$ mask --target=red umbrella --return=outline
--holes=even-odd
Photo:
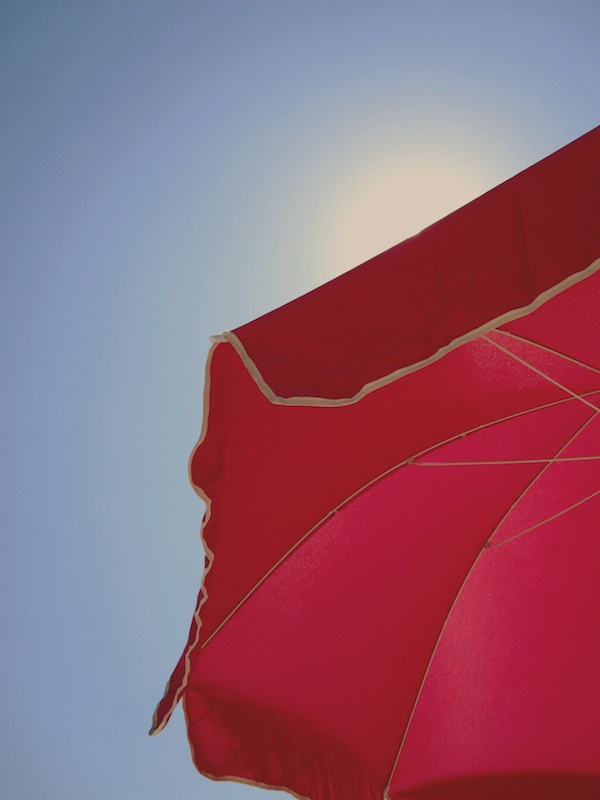
[[[207,505],[203,528],[207,565],[189,640],[156,712],[153,733],[163,727],[179,699],[183,701],[194,762],[202,774],[280,788],[313,800],[371,800],[377,798],[599,799],[600,791],[600,127],[410,239],[314,291],[216,340],[208,361],[203,431],[190,463],[191,481]]]

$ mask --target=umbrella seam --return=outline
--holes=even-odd
[[[375,380],[368,382],[353,396],[344,398],[331,398],[315,396],[302,396],[282,397],[275,392],[264,378],[257,364],[249,354],[239,337],[232,331],[225,331],[219,335],[211,337],[211,341],[215,343],[229,342],[237,352],[247,370],[261,391],[271,403],[281,405],[336,406],[352,405],[373,391],[406,375],[428,366],[462,345],[512,321],[526,316],[557,295],[595,273],[600,267],[600,258],[597,258],[586,268],[572,275],[541,293],[528,305],[509,311],[454,339],[439,349],[432,355],[413,364],[405,366]]]

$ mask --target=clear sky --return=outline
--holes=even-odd
[[[187,459],[200,431],[204,363],[209,335],[238,326],[379,252],[596,126],[600,120],[600,4],[595,0],[362,0],[15,0],[3,2],[0,18],[4,194],[0,298],[2,376],[2,698],[0,796],[9,800],[240,800],[265,795],[261,790],[206,781],[192,767],[180,712],[159,737],[147,737],[151,714],[186,639],[204,561],[198,533],[204,508],[187,483]]]

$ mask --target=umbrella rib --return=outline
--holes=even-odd
[[[591,408],[595,411],[600,411],[600,408],[584,398],[584,396],[575,392],[549,376],[541,370],[488,337],[486,334],[481,337],[498,349],[544,378],[549,382],[561,389],[582,402]]]
[[[553,463],[556,463],[560,456],[595,418],[598,416],[598,411],[587,419],[557,451],[554,458],[550,459],[524,489],[507,510],[497,524],[484,545],[484,549],[488,549],[492,547],[491,541],[500,527],[521,501]]]
[[[459,466],[476,466],[499,465],[540,464],[547,464],[561,462],[579,462],[596,460],[600,460],[600,455],[594,455],[592,456],[568,457],[562,458],[499,460],[475,461],[463,461],[447,462],[423,461],[415,462],[416,466],[436,467]]]
[[[453,611],[469,578],[483,554],[492,548],[491,541],[496,532],[507,517],[520,502],[550,465],[598,415],[598,412],[588,418],[575,432],[557,451],[554,459],[550,460],[525,487],[496,525],[479,550],[470,568],[467,572],[450,606],[435,642],[412,707],[390,774],[384,793],[385,800],[390,800],[388,792],[410,729],[412,721],[438,648]],[[579,505],[591,498],[588,497],[573,506]],[[571,509],[566,509],[554,516],[559,516]],[[592,497],[600,493],[600,489],[592,495]],[[524,531],[516,535],[522,535],[528,531]]]
[[[503,336],[521,341],[539,349],[543,350],[564,360],[587,369],[600,375],[600,370],[592,365],[574,358],[566,354],[540,343],[518,334],[498,328],[494,332]]]
[[[587,496],[579,500],[566,508],[518,533],[511,536],[499,542],[495,543],[489,544],[487,548],[488,550],[495,549],[522,536],[571,511],[592,499],[600,494],[600,488]]]
[[[480,558],[485,551],[485,543],[484,543],[466,574],[461,584],[447,613],[439,633],[434,644],[432,651],[416,695],[408,720],[404,729],[398,750],[390,772],[389,777],[384,790],[384,800],[391,800],[389,790],[401,756],[420,698],[439,645],[453,611],[458,601],[463,589],[476,566]]]

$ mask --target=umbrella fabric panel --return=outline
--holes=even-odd
[[[600,763],[598,666],[600,662],[598,567],[600,563],[600,495],[567,514],[515,540],[486,550],[473,570],[448,621],[430,669],[397,764],[390,791],[390,798],[526,797],[530,800],[562,800],[566,797],[593,798],[600,796]]]
[[[591,265],[600,254],[600,126],[584,136],[418,234],[325,285],[234,331],[268,387],[279,397],[352,398],[366,385],[427,359],[457,339],[513,310],[526,307],[545,291]]]
[[[279,785],[281,765],[297,762],[298,771],[286,774],[286,786],[315,800],[364,796],[355,789],[349,796],[337,781],[347,759],[360,766],[381,798],[424,671],[444,618],[468,570],[507,506],[539,471],[539,464],[493,465],[475,475],[471,468],[442,467],[434,471],[412,464],[397,470],[341,509],[298,548],[296,552],[269,576],[203,650],[190,679],[184,700],[191,741],[203,741],[195,757],[198,768],[217,777],[231,772],[231,752],[238,776],[272,785]],[[312,731],[336,745],[328,749],[326,765],[305,766],[301,753],[313,743]],[[228,746],[214,753],[212,728],[229,732]],[[261,731],[272,728],[261,745],[252,726],[258,715]],[[344,762],[332,765],[333,753],[344,753]],[[310,736],[303,744],[298,726]],[[277,740],[277,752],[265,749]]]

